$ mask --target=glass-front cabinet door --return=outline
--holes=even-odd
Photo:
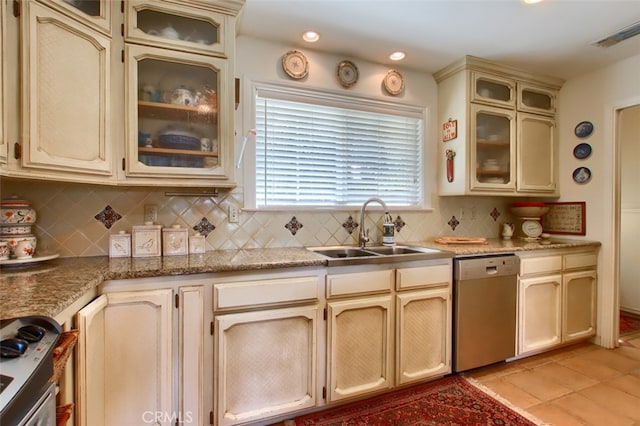
[[[147,1],[132,0],[126,2],[127,12],[126,16],[125,37],[126,42],[163,47],[216,56],[224,57],[227,51],[227,31],[231,26],[227,16],[211,11],[205,11],[182,4],[172,4],[168,2],[159,2],[151,3]]]
[[[472,84],[472,92],[471,101],[484,103],[492,105],[510,108],[515,108],[516,100],[516,82],[513,80],[479,72],[474,72],[471,74]]]
[[[470,158],[471,164],[470,186],[472,190],[514,191],[515,187],[515,168],[516,164],[515,141],[516,116],[515,111],[495,107],[471,104],[471,154]]]
[[[127,152],[126,171],[128,176],[197,177],[220,179],[228,179],[227,173],[233,160],[230,146],[220,142],[231,136],[230,120],[220,115],[225,111],[232,112],[228,106],[229,90],[223,82],[227,81],[227,60],[194,54],[136,45],[126,45],[127,81],[126,147]]]
[[[556,91],[536,86],[523,83],[518,83],[518,90],[517,107],[518,111],[522,111],[552,116],[556,113]]]
[[[71,16],[75,19],[107,35],[112,35],[112,9],[114,4],[113,0],[39,0],[40,2]]]

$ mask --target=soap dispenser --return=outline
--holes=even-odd
[[[384,216],[383,231],[383,245],[388,246],[392,246],[395,244],[394,239],[395,223],[394,225],[393,220],[389,212],[385,212]]]

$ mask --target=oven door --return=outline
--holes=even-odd
[[[56,412],[55,389],[55,385],[51,384],[44,393],[37,401],[24,417],[17,425],[20,426],[56,426]]]

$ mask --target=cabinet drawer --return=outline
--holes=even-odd
[[[450,284],[452,277],[452,270],[450,265],[436,265],[434,266],[430,266],[411,268],[401,268],[396,270],[396,289],[400,290],[419,287],[440,286]]]
[[[253,306],[281,304],[295,302],[319,300],[319,275],[312,276],[272,279],[214,284],[214,310],[226,310],[234,308]]]
[[[370,271],[358,273],[339,274],[327,276],[327,298],[335,297],[352,294],[363,293],[373,293],[390,292],[393,284],[393,277],[394,271],[393,269],[378,271]]]
[[[563,265],[562,256],[546,256],[548,257],[530,258],[525,258],[520,260],[520,275],[534,274],[539,273],[558,271],[561,271]]]
[[[581,253],[579,254],[570,254],[564,256],[564,263],[563,267],[565,270],[570,269],[575,269],[588,267],[597,265],[597,257],[596,253]]]

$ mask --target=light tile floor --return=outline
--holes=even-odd
[[[466,374],[514,405],[530,413],[546,424],[563,426],[582,425],[614,426],[619,425],[640,425],[640,332],[622,337],[622,345],[614,350],[587,343],[583,343],[516,361],[471,371]]]

